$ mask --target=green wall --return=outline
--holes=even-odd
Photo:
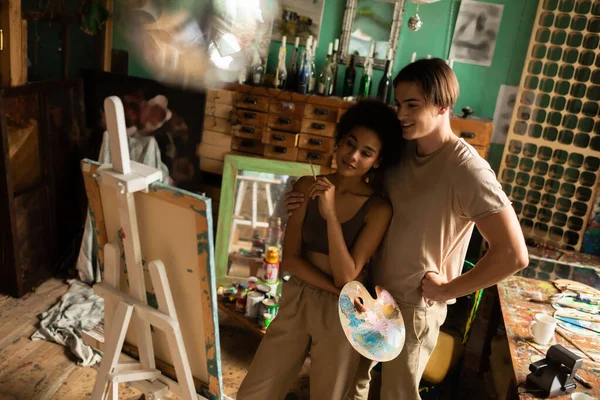
[[[464,106],[470,106],[478,117],[492,118],[499,89],[501,84],[518,86],[537,9],[538,0],[487,0],[490,2],[504,5],[503,15],[494,55],[492,66],[486,67],[455,62],[454,67],[462,91],[455,109],[458,113]],[[416,33],[407,28],[408,18],[415,13],[416,5],[407,0],[394,66],[394,74],[409,63],[413,52],[417,52],[417,58],[423,58],[430,54],[433,57],[448,58],[453,30],[461,0],[442,0],[437,3],[419,6],[419,14],[425,25]],[[323,68],[327,50],[327,45],[340,35],[345,8],[346,0],[327,0],[324,7],[323,22],[316,57],[317,72]],[[269,73],[275,68],[280,42],[271,42],[267,68]],[[130,75],[148,77],[147,71],[130,55]],[[493,167],[498,167],[503,145],[493,145],[488,158]],[[127,46],[116,23],[115,28],[114,47],[127,50]],[[345,67],[340,64],[336,92],[340,94]],[[382,75],[382,70],[375,70],[372,91],[374,95]],[[358,81],[362,73],[362,68],[358,68],[355,91],[358,90]],[[294,46],[288,45],[287,50],[288,62]],[[288,38],[288,43],[293,42],[293,38]]]

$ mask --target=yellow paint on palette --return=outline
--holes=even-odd
[[[346,284],[340,294],[338,310],[341,324],[345,334],[353,348],[366,358],[377,361],[388,361],[397,357],[403,348],[405,340],[405,328],[402,315],[392,296],[387,291],[380,287],[376,287],[377,298],[373,299],[365,287],[359,281],[353,281]],[[362,303],[367,310],[363,312],[357,311],[354,306],[354,301],[358,298],[362,299]]]

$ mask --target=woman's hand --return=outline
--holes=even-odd
[[[328,221],[333,221],[337,219],[337,215],[335,205],[335,187],[326,177],[319,177],[312,185],[309,192],[309,197],[312,199],[318,197],[319,210],[322,217]]]

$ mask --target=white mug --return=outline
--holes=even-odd
[[[544,345],[548,344],[552,337],[553,337],[557,321],[552,316],[543,313],[535,314],[535,321],[532,322],[529,328],[529,332],[532,336],[534,341],[539,344]]]

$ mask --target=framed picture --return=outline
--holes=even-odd
[[[318,42],[321,28],[325,0],[280,0],[280,13],[275,19],[273,33],[273,40],[281,41],[282,36],[287,36],[289,42],[293,43],[293,39],[297,36],[301,38],[301,43],[305,43],[307,38],[312,35],[314,40]]]
[[[98,160],[103,136],[106,129],[103,112],[103,103],[105,98],[114,95],[119,96],[124,104],[126,124],[130,136],[135,135],[143,143],[146,137],[153,136],[159,146],[162,163],[166,166],[172,184],[180,188],[192,191],[196,190],[199,183],[199,162],[196,149],[201,140],[203,125],[205,101],[206,97],[205,93],[168,86],[152,80],[111,73],[83,70],[82,74],[84,85],[86,117],[91,133],[91,158]]]
[[[449,57],[454,60],[460,62],[485,66],[491,66],[504,7],[502,4],[487,3],[464,0],[461,4],[456,22],[450,55]]]

